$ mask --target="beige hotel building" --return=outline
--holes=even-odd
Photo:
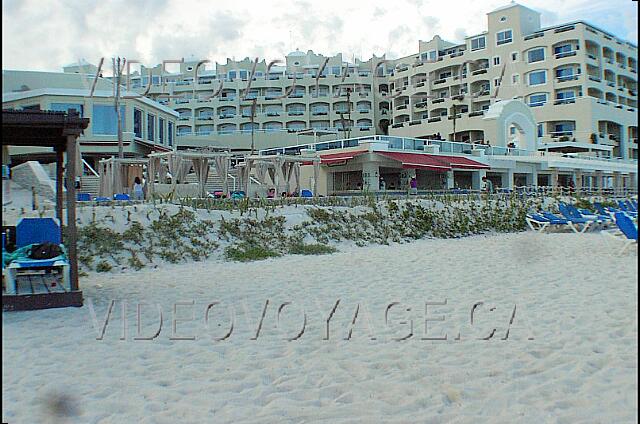
[[[217,64],[214,70],[207,70],[195,60],[183,62],[179,73],[169,74],[159,65],[153,68],[142,68],[142,74],[131,77],[132,88],[178,111],[177,136],[179,146],[221,145],[237,149],[250,149],[252,136],[257,149],[261,149],[309,142],[308,133],[317,141],[382,134],[421,138],[439,134],[445,140],[499,143],[498,137],[518,145],[520,128],[512,127],[504,138],[483,117],[489,106],[500,100],[520,99],[531,108],[537,124],[538,148],[542,150],[585,153],[599,156],[637,159],[637,46],[583,22],[573,22],[549,28],[540,28],[540,13],[514,3],[488,13],[488,31],[467,38],[463,45],[446,42],[437,36],[428,42],[420,41],[417,54],[389,61],[384,57],[349,63],[339,54],[330,58],[309,52],[295,51],[286,56],[285,62],[270,66],[265,60],[257,63],[253,79],[249,81],[254,64],[250,59]],[[255,110],[252,121],[252,104],[255,100]]]

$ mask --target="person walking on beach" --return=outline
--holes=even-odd
[[[415,195],[417,195],[417,181],[416,177],[412,177],[410,181],[410,194]]]
[[[482,180],[485,184],[485,189],[488,194],[492,194],[494,193],[494,189],[493,182],[485,176],[484,177],[483,175]]]
[[[133,187],[134,200],[142,200],[144,199],[144,195],[143,186],[141,181],[139,177],[135,177]]]

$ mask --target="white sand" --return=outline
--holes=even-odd
[[[265,422],[469,422],[590,422],[637,422],[637,253],[612,257],[601,235],[523,233],[449,240],[425,240],[403,245],[341,248],[342,253],[316,257],[291,256],[248,264],[228,263],[215,259],[200,263],[166,266],[129,273],[93,274],[81,280],[86,300],[91,299],[101,324],[111,298],[117,301],[103,340],[98,342],[88,307],[3,314],[3,420],[12,423],[63,422],[61,417],[51,417],[52,405],[61,393],[69,394],[78,414],[68,422],[86,423]],[[165,325],[154,341],[136,341],[135,302],[161,305]],[[235,329],[226,341],[211,340],[227,331],[228,315],[215,307],[210,315],[209,330],[204,325],[204,307],[214,300],[235,308]],[[448,332],[448,341],[424,341],[424,302],[446,300],[448,305],[430,307],[429,316],[445,315],[445,322],[429,323],[435,336]],[[178,306],[179,318],[195,313],[195,321],[177,323],[178,335],[196,335],[196,341],[170,340],[174,302],[193,300],[196,307]],[[143,310],[143,334],[153,334],[157,313],[150,306]],[[128,339],[121,342],[121,300],[128,301]],[[296,305],[306,307],[307,331],[296,341],[283,340],[298,333],[302,320]],[[270,300],[258,340],[251,340],[266,299]],[[362,309],[368,309],[377,341],[369,340]],[[340,302],[330,322],[330,340],[323,340],[325,321],[338,298]],[[358,302],[361,309],[350,341],[344,340]],[[283,310],[280,329],[275,328],[279,304],[288,300],[295,304]],[[390,309],[390,328],[384,329],[385,307],[391,302],[404,302]],[[401,342],[391,339],[408,334],[406,320],[413,320],[413,337]],[[473,328],[469,324],[471,306],[480,300],[486,302],[476,311]],[[503,339],[514,305],[518,305],[508,340]],[[476,340],[496,327],[496,336],[489,340]]]

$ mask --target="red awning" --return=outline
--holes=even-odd
[[[490,169],[490,166],[476,161],[465,157],[456,156],[452,156],[438,155],[438,158],[447,163],[448,163],[451,168],[472,169]]]
[[[451,168],[447,161],[440,160],[440,156],[426,154],[414,153],[386,152],[381,152],[379,151],[375,153],[385,156],[402,163],[403,168],[418,169],[428,169],[441,172],[450,170]]]
[[[348,160],[365,153],[368,151],[350,151],[346,152],[320,155],[321,160],[321,164],[329,165],[334,164]]]

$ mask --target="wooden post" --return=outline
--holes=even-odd
[[[62,146],[56,147],[56,216],[61,226],[63,225],[63,209],[64,187],[64,163],[63,150]]]
[[[313,164],[314,170],[314,176],[313,191],[313,195],[314,197],[318,197],[317,189],[318,189],[319,168],[320,162],[318,159],[316,162],[315,160]]]
[[[70,287],[72,291],[77,291],[79,286],[78,281],[77,241],[76,224],[76,201],[75,178],[75,169],[76,151],[75,144],[77,135],[67,135],[67,139],[66,150],[67,154],[66,167],[67,197],[66,201],[67,205],[67,228],[68,238],[65,243],[68,251],[70,266]]]

